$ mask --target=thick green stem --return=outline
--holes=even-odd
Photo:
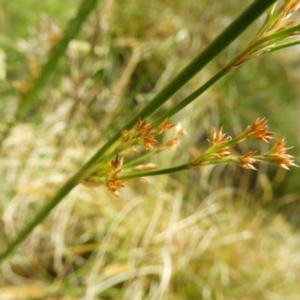
[[[124,129],[131,129],[139,118],[145,119],[150,116],[207,64],[229,45],[233,41],[258,17],[272,4],[277,0],[265,0],[263,1],[255,1],[234,21],[200,54],[186,67],[159,93],[155,96],[151,102],[147,105],[125,125]],[[8,244],[6,250],[0,254],[0,261],[2,261],[11,254],[14,249],[28,236],[33,229],[47,217],[52,210],[88,173],[102,157],[121,136],[122,130],[111,138],[87,163],[83,165],[81,169],[62,186],[54,197],[39,211],[34,219],[27,224],[23,230],[18,235],[15,239]],[[26,101],[27,104],[22,106],[18,115],[21,116],[27,111],[38,91],[45,81],[48,76],[44,76],[40,81],[36,90],[32,91],[29,100]],[[171,169],[175,172],[186,168],[186,164],[182,166]],[[96,3],[96,0],[84,1],[85,5],[88,3]],[[49,65],[49,73],[53,70]],[[85,10],[84,4],[82,9]],[[159,170],[156,170],[158,175]]]

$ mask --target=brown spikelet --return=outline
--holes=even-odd
[[[262,119],[258,119],[248,126],[246,130],[247,132],[247,137],[254,138],[255,138],[260,141],[267,142],[274,139],[273,135],[275,134],[269,131],[268,132],[268,128],[266,124],[268,120],[268,118],[264,118]]]
[[[274,163],[285,169],[289,170],[289,167],[297,167],[299,166],[294,163],[294,157],[291,155],[287,154],[287,151],[293,147],[285,147],[285,138],[283,135],[276,143],[272,148],[267,155],[265,155],[267,161]]]
[[[141,119],[138,119],[138,120],[134,127],[136,133],[136,137],[138,140],[139,144],[143,146],[147,150],[155,148],[153,147],[159,144],[159,143],[153,136],[153,126],[150,125],[145,122],[147,121],[141,121]]]
[[[119,157],[118,153],[115,159],[111,161],[111,165],[114,170],[116,171],[120,171],[122,167],[123,163],[123,158],[121,157]]]
[[[111,192],[114,196],[119,197],[119,192],[118,190],[124,186],[121,180],[119,179],[117,174],[115,174],[106,184],[107,189]]]
[[[144,149],[150,150],[148,149],[153,149],[154,147],[155,146],[159,144],[159,142],[151,136],[150,135],[146,135],[148,136],[143,137],[142,141],[142,145],[146,148]]]
[[[209,139],[210,145],[210,147],[214,147],[222,145],[222,144],[231,139],[231,137],[227,136],[227,138],[225,133],[223,133],[223,126],[221,126],[219,130],[213,129],[212,135],[210,141]],[[228,150],[232,147],[224,147],[218,151],[214,154],[215,157],[220,158],[230,155],[230,151]]]
[[[259,160],[255,158],[251,157],[257,152],[255,151],[250,151],[240,157],[240,165],[246,169],[257,170],[252,164],[255,163],[259,162]]]
[[[146,123],[146,121],[141,121],[141,119],[139,118],[134,128],[135,128],[135,130],[137,134],[137,136],[144,136],[149,135],[152,131],[153,127],[149,124]]]
[[[157,134],[160,134],[169,129],[175,126],[176,126],[176,124],[172,124],[168,122],[168,119],[165,119],[159,126],[157,130]]]

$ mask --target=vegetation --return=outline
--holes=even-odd
[[[295,209],[300,197],[298,187],[299,170],[287,171],[297,165],[295,161],[300,143],[297,128],[297,90],[293,88],[297,59],[288,55],[289,47],[298,44],[299,24],[293,18],[300,4],[293,0],[278,3],[274,0],[256,1],[234,11],[234,2],[222,3],[167,1],[104,1],[98,4],[96,0],[82,1],[75,10],[73,1],[62,4],[57,1],[36,6],[23,0],[25,9],[19,15],[13,3],[2,4],[4,31],[0,38],[0,59],[1,93],[5,103],[1,110],[1,200],[2,226],[0,256],[2,271],[0,294],[14,299],[158,299],[295,299],[299,296],[298,278],[300,270],[298,232],[293,230]],[[14,17],[21,21],[13,32],[11,27]],[[41,17],[38,25],[37,14],[29,18],[33,6]],[[267,121],[273,126],[270,132]]]

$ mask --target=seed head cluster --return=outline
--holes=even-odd
[[[231,62],[231,67],[234,68],[249,60],[257,57],[263,54],[290,46],[291,41],[296,43],[294,44],[299,44],[299,38],[300,32],[299,27],[300,23],[298,18],[291,18],[300,7],[300,0],[285,0],[280,7],[271,10],[266,21],[261,28],[258,33],[245,49],[238,53]]]
[[[295,158],[291,155],[287,154],[287,151],[293,147],[285,147],[285,137],[281,137],[272,148],[265,156],[266,160],[272,163],[274,163],[285,169],[289,170],[289,167],[298,167],[294,162]]]
[[[123,153],[133,152],[138,153],[136,145],[142,145],[146,150],[150,150],[154,149],[154,147],[159,145],[159,141],[154,137],[161,134],[172,127],[176,126],[176,124],[172,124],[166,119],[156,128],[144,121],[139,118],[132,131],[127,130],[123,130],[122,135],[122,139],[124,147],[122,149]],[[111,162],[111,174],[108,181],[107,180],[106,186],[108,189],[114,196],[119,197],[119,189],[125,186],[124,185],[119,176],[123,165],[123,158],[118,155]],[[157,168],[154,164],[149,163],[147,164],[141,164],[134,167],[133,166],[133,170],[138,171],[148,171],[153,170]],[[179,142],[176,136],[172,141],[172,145],[166,145],[162,148],[171,148],[177,146]],[[183,130],[181,127],[181,134],[183,134]]]
[[[226,146],[222,147],[223,144],[228,141],[232,139],[231,138],[230,136],[227,136],[227,138],[225,133],[223,133],[223,125],[218,131],[215,129],[214,128],[211,137],[210,141],[209,139],[210,146],[211,148],[215,147],[216,148],[221,148],[212,155],[216,158],[220,158],[225,157],[230,155],[230,151],[231,146]]]
[[[117,155],[115,159],[111,161],[112,173],[112,175],[108,182],[107,181],[106,185],[108,189],[114,196],[119,197],[119,192],[118,190],[123,187],[125,186],[119,178],[119,174],[121,171],[123,164],[123,158],[118,155]]]
[[[230,151],[235,145],[249,138],[254,138],[261,142],[267,143],[272,140],[274,140],[274,133],[269,130],[267,124],[268,118],[263,118],[261,119],[257,119],[251,124],[239,135],[233,138],[230,137],[223,133],[223,126],[217,131],[215,128],[209,141],[209,148],[202,154],[190,162],[190,166],[192,167],[210,164],[226,162],[233,162],[247,169],[256,170],[256,168],[252,165],[261,161],[265,161],[276,164],[285,169],[290,169],[287,167],[298,167],[294,162],[294,157],[286,153],[293,147],[285,147],[284,137],[280,138],[271,149],[269,152],[263,155],[256,155],[257,151],[250,151],[240,156],[232,155]]]
[[[254,138],[255,138],[260,141],[264,142],[268,142],[275,139],[273,138],[274,133],[269,131],[267,126],[266,124],[268,120],[268,118],[261,118],[263,119],[258,119],[248,126],[246,130],[247,134],[247,137]]]
[[[253,157],[254,155],[257,151],[250,151],[240,157],[240,165],[245,168],[248,169],[253,170],[257,170],[253,165],[253,163],[255,163],[259,162],[259,159]]]
[[[225,163],[232,162],[237,164],[244,168],[251,170],[257,170],[254,164],[264,161],[275,164],[289,171],[289,167],[298,167],[294,162],[294,157],[287,153],[292,147],[285,147],[285,138],[281,137],[267,153],[258,155],[256,149],[240,155],[233,155],[231,151],[233,147],[244,140],[252,138],[256,139],[260,142],[267,143],[275,139],[273,132],[269,131],[267,124],[268,118],[257,119],[251,124],[240,134],[233,138],[227,135],[223,131],[223,126],[219,130],[213,129],[209,142],[209,146],[207,150],[187,164],[187,168],[219,163]],[[123,131],[123,141],[124,145],[123,153],[130,152],[135,145],[141,145],[147,150],[151,150],[160,143],[154,137],[175,126],[174,124],[169,123],[167,119],[162,122],[156,129],[145,121],[139,119],[131,131],[127,130]],[[119,191],[124,185],[120,178],[120,174],[123,164],[123,158],[118,155],[110,162],[110,171],[106,185],[107,188],[114,196],[119,197]],[[163,146],[159,148],[162,150],[176,147],[179,143],[179,136],[186,133],[181,126],[176,125],[175,136]],[[139,164],[132,167],[131,172],[145,172],[151,176],[151,172],[159,167],[150,162],[145,164]]]

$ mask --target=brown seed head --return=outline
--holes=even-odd
[[[267,158],[266,160],[276,164],[285,169],[289,170],[288,166],[289,167],[297,167],[299,166],[294,163],[294,157],[291,155],[287,154],[287,151],[293,147],[285,147],[285,138],[283,135],[276,143],[265,157]]]
[[[172,124],[168,122],[168,119],[165,119],[159,126],[157,130],[157,134],[160,134],[165,131],[175,126],[176,126],[176,124]]]
[[[147,121],[141,121],[141,119],[139,119],[136,124],[135,127],[134,126],[136,132],[138,136],[143,136],[151,134],[153,127],[150,125],[145,122]]]
[[[107,182],[106,186],[108,189],[114,196],[119,197],[119,192],[118,190],[124,186],[122,182],[118,177],[117,174],[113,174],[115,175]]]
[[[259,160],[255,158],[251,157],[257,152],[255,151],[252,151],[248,152],[240,157],[240,165],[246,169],[257,170],[252,164],[255,163],[259,162]]]
[[[144,149],[150,150],[148,149],[153,149],[154,147],[155,146],[159,144],[159,142],[151,136],[150,135],[146,135],[148,136],[143,137],[142,141],[142,145],[146,148]]]
[[[219,146],[228,141],[232,139],[231,138],[230,136],[226,137],[226,134],[222,132],[223,128],[223,126],[218,130],[220,131],[216,131],[216,129],[213,129],[211,140],[209,140],[210,144],[210,148]],[[223,147],[223,148],[214,153],[214,157],[219,158],[225,157],[230,155],[230,151],[228,150],[232,147]]]
[[[231,139],[227,137],[225,140],[226,134],[222,132],[223,128],[223,126],[222,125],[218,132],[217,133],[216,129],[213,129],[212,136],[210,141],[210,145],[213,146],[219,145],[228,140],[229,139]]]
[[[264,118],[262,119],[258,119],[248,126],[246,130],[247,134],[247,137],[254,138],[258,139],[259,141],[268,142],[274,139],[273,134],[275,134],[269,131],[266,124],[268,120],[268,118]]]
[[[115,159],[111,161],[111,165],[114,170],[116,171],[120,171],[122,167],[123,163],[123,157],[119,157],[118,153]]]
[[[150,125],[145,122],[147,121],[141,121],[141,119],[139,119],[134,127],[135,128],[136,136],[137,140],[138,138],[138,143],[143,146],[144,146],[144,148],[148,150],[159,144],[159,142],[155,139],[153,137],[153,127]],[[165,123],[165,126],[169,125]]]

